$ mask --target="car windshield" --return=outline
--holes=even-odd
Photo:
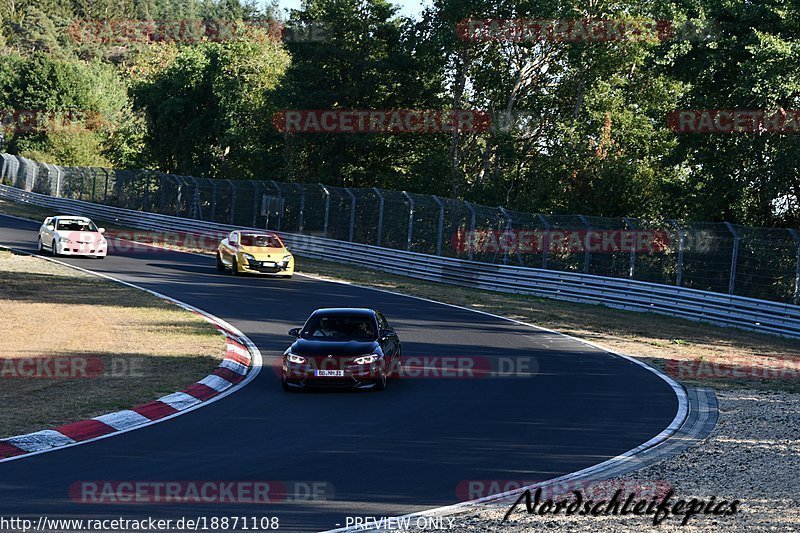
[[[265,235],[243,234],[241,237],[241,243],[243,246],[254,247],[277,248],[282,247],[282,244],[276,236],[269,235]]]
[[[89,221],[64,219],[57,221],[56,228],[57,230],[68,231],[97,232],[97,228],[93,222]]]
[[[302,337],[314,339],[359,340],[375,340],[377,336],[375,321],[369,316],[342,315],[328,316],[312,316],[307,322],[301,333]]]

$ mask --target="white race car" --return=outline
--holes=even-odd
[[[102,234],[106,232],[104,228],[98,228],[89,218],[76,216],[59,215],[54,217],[49,217],[45,219],[39,230],[38,241],[38,248],[40,252],[48,250],[52,256],[67,255],[90,256],[102,259],[107,255],[107,241]]]

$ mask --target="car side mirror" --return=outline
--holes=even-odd
[[[395,331],[392,329],[383,329],[381,330],[380,331],[380,337],[383,339],[395,335]]]
[[[45,228],[51,231],[55,229],[56,228],[52,225],[46,225]]]
[[[300,336],[300,332],[301,328],[293,328],[288,331],[288,335],[295,338],[299,338]]]
[[[104,233],[106,232],[106,229],[101,227],[102,228],[98,228],[99,233],[103,234]]]

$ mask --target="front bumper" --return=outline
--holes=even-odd
[[[71,243],[56,243],[56,251],[57,255],[72,256],[106,257],[107,253],[107,244],[97,247],[93,244]]]
[[[273,265],[266,261],[246,261],[243,259],[237,262],[239,268],[239,272],[266,275],[282,276],[293,275],[294,269],[294,264],[293,260],[286,263],[281,262],[277,262]]]
[[[350,364],[344,366],[342,376],[331,377],[315,375],[315,368],[308,364],[289,363],[284,360],[282,368],[282,379],[289,387],[301,389],[306,388],[345,388],[368,389],[375,388],[381,379],[382,373],[382,363],[378,362],[368,365],[358,365]]]

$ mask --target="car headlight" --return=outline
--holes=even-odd
[[[256,261],[256,259],[253,255],[246,253],[242,253],[242,257],[249,262],[252,261]]]
[[[69,239],[65,237],[60,237],[59,240],[59,242],[63,244],[64,243],[71,243],[73,242]]]
[[[107,241],[103,240],[97,243],[99,247],[105,246],[107,243]]]
[[[287,353],[286,356],[288,362],[299,364],[302,364],[306,362],[306,360],[304,357],[291,353]]]
[[[369,364],[373,363],[378,360],[380,356],[377,354],[371,354],[356,358],[354,361],[355,364],[361,364],[359,365]]]
[[[283,256],[283,262],[288,262],[292,259],[292,255],[287,255]]]

